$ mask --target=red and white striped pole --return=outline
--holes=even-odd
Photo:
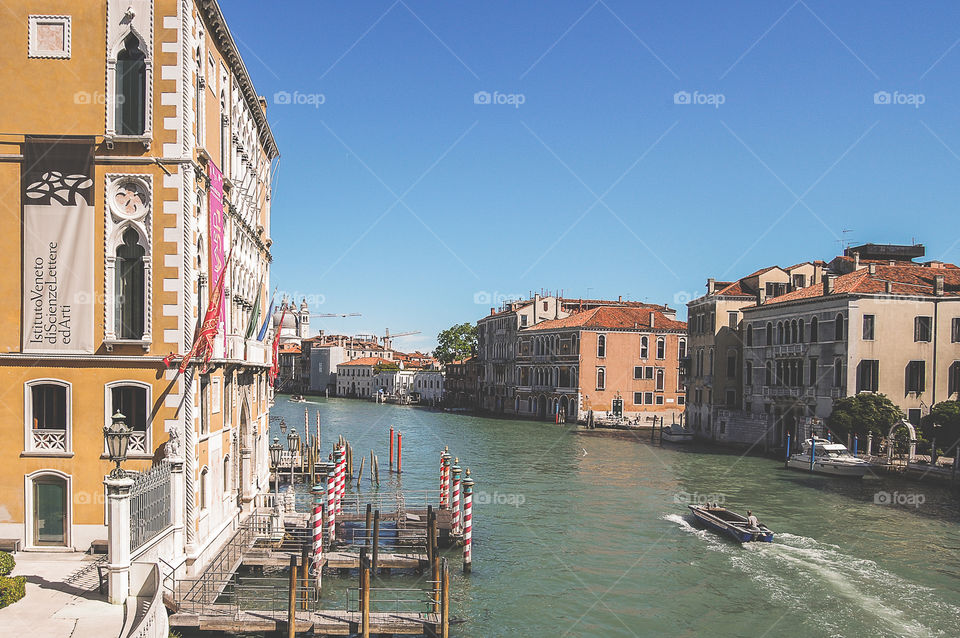
[[[446,448],[441,452],[440,473],[440,490],[439,509],[448,509],[449,505],[449,486],[450,455]]]
[[[463,547],[463,569],[464,573],[470,573],[472,568],[472,501],[474,482],[470,475],[470,471],[467,467],[465,477],[463,481],[464,495],[464,516]]]
[[[452,507],[451,530],[453,535],[460,535],[460,499],[461,477],[461,469],[459,465],[459,460],[455,459],[452,468]]]
[[[346,454],[346,446],[341,444],[339,451],[339,455],[337,477],[337,489],[336,504],[337,514],[342,514],[342,500],[345,493]]]
[[[312,521],[313,542],[312,573],[319,589],[321,582],[321,578],[323,555],[323,537],[322,518],[324,494],[324,487],[318,483],[312,489],[314,497],[314,503]]]
[[[328,543],[332,546],[335,541],[335,533],[336,529],[335,525],[336,517],[336,476],[337,474],[335,470],[331,470],[326,476],[327,488],[327,507],[328,529]]]

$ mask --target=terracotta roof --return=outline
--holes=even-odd
[[[278,353],[301,353],[301,347],[299,344],[291,343],[281,343],[278,347]]]
[[[343,366],[370,366],[382,364],[394,364],[394,362],[378,357],[363,357],[338,364],[338,367]]]
[[[577,313],[565,318],[544,321],[522,330],[521,332],[549,330],[574,327],[589,329],[595,328],[608,329],[635,329],[639,328],[650,329],[650,314],[654,313],[654,325],[653,330],[659,331],[676,330],[686,330],[687,323],[668,318],[659,310],[653,310],[663,306],[630,307],[612,306],[602,306],[593,309]]]
[[[960,296],[960,271],[955,267],[932,268],[916,264],[900,264],[892,266],[876,265],[875,274],[871,274],[869,268],[864,268],[836,277],[832,294],[887,294],[887,283],[890,282],[890,294],[901,296],[934,296],[934,277],[941,274],[944,278],[944,296],[951,297]],[[766,305],[799,300],[823,297],[823,283],[818,283],[780,296],[771,298],[766,301]]]
[[[751,297],[755,296],[744,290],[741,280],[732,283],[722,282],[722,283],[727,284],[725,288],[719,289],[715,288],[714,295],[747,297]]]
[[[760,275],[774,269],[779,269],[781,268],[775,265],[763,268],[752,273],[743,278],[744,279]]]

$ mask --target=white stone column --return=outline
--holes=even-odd
[[[171,522],[173,529],[174,548],[179,557],[185,550],[184,523],[185,501],[185,487],[184,462],[181,457],[172,457],[167,460],[171,467]]]
[[[254,497],[254,477],[251,465],[252,450],[248,446],[241,448],[241,472],[242,478],[241,482],[242,486],[242,499],[245,504],[252,501]]]
[[[130,544],[130,515],[131,491],[134,481],[130,478],[120,478],[116,479],[107,477],[104,481],[107,490],[108,510],[108,593],[109,602],[113,604],[123,604],[129,594]]]

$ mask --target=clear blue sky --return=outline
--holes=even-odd
[[[269,99],[268,115],[281,151],[273,203],[274,281],[283,290],[310,297],[316,312],[361,312],[364,317],[315,321],[313,326],[343,332],[423,331],[399,347],[430,349],[440,328],[483,316],[491,298],[547,288],[575,296],[625,297],[675,305],[685,317],[685,299],[701,294],[706,277],[735,278],[774,262],[783,265],[838,254],[841,237],[857,242],[923,242],[930,258],[960,261],[957,203],[960,199],[960,2],[846,2],[774,0],[761,2],[489,1],[243,2],[221,2],[257,89]],[[475,104],[478,91],[497,92],[503,104]],[[674,103],[679,90],[704,103]]]

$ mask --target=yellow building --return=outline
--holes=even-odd
[[[25,548],[62,547],[85,551],[95,539],[106,538],[103,476],[110,470],[101,429],[118,410],[134,430],[126,469],[142,471],[182,457],[184,471],[173,475],[184,495],[183,510],[169,515],[175,554],[189,565],[213,551],[269,480],[267,459],[269,338],[257,341],[262,316],[248,339],[248,324],[256,303],[266,309],[270,260],[270,176],[277,150],[266,116],[266,103],[255,90],[216,0],[112,0],[80,3],[63,0],[11,0],[0,23],[0,83],[5,97],[0,103],[0,166],[2,262],[0,325],[0,421],[4,444],[0,450],[0,538],[19,538]],[[225,280],[223,324],[218,332],[212,369],[202,375],[194,364],[182,375],[164,365],[165,354],[187,352],[222,271]]]

